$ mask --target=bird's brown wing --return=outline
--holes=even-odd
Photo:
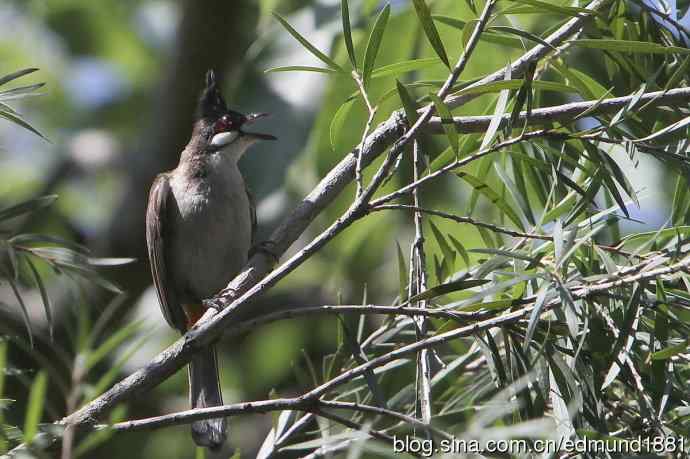
[[[160,174],[156,178],[150,190],[146,218],[146,235],[149,258],[153,280],[163,315],[170,326],[184,332],[186,328],[186,316],[175,295],[173,282],[166,264],[165,255],[166,251],[166,244],[170,244],[169,204],[172,197],[168,174]]]

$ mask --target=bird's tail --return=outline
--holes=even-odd
[[[218,406],[223,404],[218,374],[217,358],[214,345],[209,347],[195,354],[190,362],[188,370],[190,394],[191,409]],[[227,436],[227,423],[225,418],[215,418],[196,421],[192,423],[192,437],[197,445],[216,449],[222,446]]]

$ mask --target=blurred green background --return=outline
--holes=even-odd
[[[312,73],[264,73],[277,65],[319,65],[271,16],[272,10],[281,13],[303,35],[343,64],[347,59],[342,39],[339,0],[97,0],[5,0],[0,7],[0,75],[25,67],[41,68],[23,83],[47,82],[41,96],[22,101],[16,108],[51,141],[47,142],[8,123],[0,123],[0,204],[4,206],[35,196],[56,193],[60,198],[50,211],[23,223],[25,231],[57,234],[89,246],[97,255],[138,258],[135,264],[103,271],[126,291],[124,299],[54,275],[48,282],[50,291],[55,297],[55,344],[49,341],[39,294],[27,288],[27,304],[39,339],[35,352],[11,346],[9,360],[20,373],[6,380],[6,395],[18,401],[6,414],[6,423],[19,424],[28,388],[37,367],[37,354],[54,363],[50,389],[69,384],[69,368],[56,355],[71,362],[83,342],[79,335],[90,331],[107,310],[110,315],[95,339],[101,341],[128,323],[139,321],[139,336],[127,339],[138,347],[120,370],[121,377],[137,368],[178,337],[164,324],[151,283],[145,251],[144,214],[149,184],[157,173],[174,167],[189,135],[196,100],[208,67],[219,71],[229,105],[242,112],[270,112],[274,116],[262,123],[262,130],[279,136],[280,142],[255,146],[240,164],[257,199],[261,240],[268,234],[306,193],[360,140],[367,113],[359,100],[350,108],[341,130],[330,132],[333,115],[356,89],[352,80]],[[365,288],[370,301],[389,305],[398,291],[396,240],[405,249],[412,237],[411,219],[405,213],[379,213],[356,224],[260,300],[262,308],[274,305],[361,303]],[[316,362],[334,349],[337,324],[333,317],[278,322],[219,344],[225,402],[268,398],[272,389],[282,396],[296,395],[311,383],[303,378],[306,354]],[[110,457],[191,458],[195,451],[186,425],[148,432],[119,434],[83,453],[84,457]],[[392,13],[376,67],[412,58],[434,56],[406,0],[393,0]],[[128,404],[126,418],[145,417],[187,408],[186,373],[181,371],[158,388]],[[255,454],[271,424],[270,414],[232,418],[228,451],[237,446],[248,457]],[[520,49],[482,42],[464,79],[496,70],[522,53]],[[467,202],[467,189],[451,178],[425,189],[423,197],[426,207],[457,208]],[[350,1],[355,46],[361,51],[381,1]],[[331,223],[350,203],[355,189],[351,187],[317,219],[293,250]],[[656,165],[643,157],[639,173],[625,166],[636,186],[662,190]],[[433,3],[433,12],[467,20],[475,17],[463,0],[440,0]],[[469,247],[483,246],[479,233],[461,225],[437,221],[437,225]],[[453,62],[461,51],[462,31],[441,24],[437,25]],[[62,390],[50,390],[44,421],[62,418],[67,408]],[[434,80],[446,77],[447,70],[438,63],[401,77],[405,80]],[[664,219],[664,205],[646,205],[633,216],[657,227]],[[495,96],[483,96],[455,113],[490,114]],[[376,100],[395,87],[394,77],[374,79],[370,90]],[[23,333],[16,309],[2,306],[8,330]],[[94,385],[111,364],[102,362],[85,379],[87,400]],[[376,122],[386,119],[400,104],[395,95],[381,103]],[[525,15],[520,26],[540,33],[554,25]],[[425,153],[434,158],[444,147],[444,139],[423,138]],[[544,93],[541,104],[566,102],[562,94]],[[409,164],[403,164],[399,176],[388,185],[388,189],[411,175]],[[10,290],[2,284],[0,302],[13,304]],[[129,348],[126,343],[113,351],[112,363]],[[665,195],[651,195],[646,204],[664,203]],[[607,80],[606,70],[592,63],[592,72]],[[428,237],[431,264],[439,250]],[[496,215],[480,204],[477,214],[489,218]],[[615,96],[636,90],[618,83]]]

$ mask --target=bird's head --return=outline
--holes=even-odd
[[[204,151],[212,153],[220,151],[227,153],[239,159],[249,146],[260,140],[277,140],[273,135],[247,131],[243,129],[258,119],[267,116],[267,113],[257,113],[247,115],[228,109],[217,83],[214,71],[209,69],[206,76],[206,86],[201,95],[199,102],[199,111],[197,124],[195,128],[197,139]]]

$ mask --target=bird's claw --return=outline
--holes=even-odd
[[[217,313],[224,309],[224,299],[226,295],[221,295],[213,298],[207,299],[203,301],[204,306],[208,309],[214,309]]]

